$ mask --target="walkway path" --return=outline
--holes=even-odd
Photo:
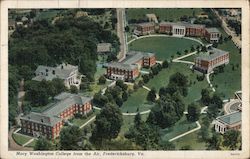
[[[206,79],[209,85],[212,89],[213,93],[214,92],[216,91],[211,82],[209,77],[211,73],[212,75],[213,71],[210,73],[206,74]]]
[[[205,45],[199,40],[194,38],[188,37],[181,37],[171,36],[164,34],[151,34],[153,35],[149,35],[141,36],[137,38],[133,39],[128,42],[127,41],[127,45],[128,45],[134,41],[140,39],[151,37],[171,37],[180,38],[187,39],[198,42],[199,43],[202,45]]]
[[[90,123],[94,120],[95,120],[96,116],[93,117],[82,125],[80,126],[80,130],[81,129]]]
[[[22,145],[24,148],[26,146],[35,140],[35,138],[30,139],[29,141]]]
[[[200,123],[197,121],[196,120],[197,127],[180,135],[177,136],[169,140],[169,142],[171,142],[182,137],[194,132],[200,129],[201,127]]]
[[[190,53],[189,53],[180,57],[173,59],[172,62],[176,62],[189,64],[194,65],[195,63],[190,61],[180,60],[182,59],[193,55],[197,54],[197,51],[195,51]]]
[[[137,112],[135,113],[122,113],[122,115],[127,116],[134,116],[138,113]],[[150,113],[151,110],[147,110],[147,111],[140,112],[140,115],[146,114]]]

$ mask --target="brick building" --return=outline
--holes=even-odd
[[[203,37],[205,34],[205,26],[203,25],[194,24],[186,23],[183,22],[183,23],[163,22],[162,21],[159,25],[159,32],[161,33],[165,33],[169,34],[171,33],[175,36],[188,36],[199,37]]]
[[[141,52],[135,51],[131,51],[127,53],[127,58],[120,62],[112,62],[107,64],[107,70],[106,75],[108,78],[116,80],[119,79],[127,81],[129,81],[133,80],[139,76],[139,70],[143,67],[151,67],[156,64],[156,59],[154,54],[152,53]]]
[[[237,130],[241,131],[241,112],[237,111],[235,112],[221,116],[217,117],[215,123],[215,131],[219,133],[224,134],[226,131],[230,130],[234,129],[232,130]]]
[[[218,43],[221,36],[221,35],[220,31],[216,28],[206,28],[205,31],[205,39],[211,43],[217,42]]]
[[[68,119],[71,118],[77,113],[84,115],[88,113],[92,110],[91,99],[91,98],[79,96],[79,95],[67,93],[64,92],[54,97],[54,101],[47,106],[50,107],[41,113],[31,112],[28,114],[20,118],[21,122],[21,129],[22,133],[28,134],[36,137],[43,136],[49,139],[54,139],[58,137],[64,122]]]
[[[208,51],[208,52],[200,54],[199,56],[194,59],[195,63],[194,67],[195,69],[204,73],[210,73],[214,68],[224,64],[228,64],[229,62],[229,52],[214,48],[210,48]]]
[[[134,32],[135,35],[145,35],[150,34],[155,32],[155,24],[152,22],[147,22],[143,23],[137,24],[135,29]]]

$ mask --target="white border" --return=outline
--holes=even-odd
[[[146,1],[136,0],[119,1],[117,0],[2,0],[0,9],[1,29],[0,31],[1,35],[1,50],[0,55],[1,65],[0,69],[1,73],[1,83],[0,87],[1,107],[0,111],[1,135],[0,142],[1,149],[0,158],[17,158],[16,151],[8,151],[8,145],[7,141],[8,135],[8,90],[8,53],[8,8],[203,8],[242,8],[242,47],[242,89],[243,95],[242,100],[243,104],[242,123],[242,139],[243,143],[242,147],[242,151],[197,151],[199,150],[191,151],[143,151],[144,155],[145,156],[138,156],[134,157],[126,156],[82,156],[79,157],[75,156],[66,157],[68,156],[58,156],[57,158],[108,158],[106,159],[115,158],[121,158],[125,159],[136,158],[152,158],[156,159],[165,158],[220,158],[218,159],[225,158],[229,159],[232,158],[249,158],[249,34],[249,1],[245,0],[205,0],[180,0],[176,1],[170,0],[166,1],[158,0],[144,0]],[[44,158],[44,156],[40,156],[24,157],[18,156],[18,158]],[[128,152],[133,152],[137,153],[142,151],[125,151]],[[104,151],[95,151],[101,153]],[[120,151],[111,151],[115,153]],[[93,153],[94,151],[87,151]],[[51,156],[46,158],[52,158]]]

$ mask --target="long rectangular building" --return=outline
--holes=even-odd
[[[20,118],[21,122],[21,129],[22,133],[34,136],[36,137],[43,136],[49,139],[53,139],[57,137],[58,137],[64,122],[65,121],[70,118],[71,118],[77,113],[84,115],[88,114],[92,109],[91,98],[87,97],[83,97],[75,94],[66,93],[64,92],[54,97],[54,102],[50,103],[48,106],[49,108],[41,113],[31,112],[29,114],[25,115]]]

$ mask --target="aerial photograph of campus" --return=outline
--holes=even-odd
[[[8,140],[9,150],[30,151],[52,150],[162,150],[166,151],[181,150],[241,150],[242,145],[241,122],[242,118],[241,49],[241,9],[236,8],[99,8],[80,8],[76,9],[8,9],[8,45],[9,111],[9,127]]]

